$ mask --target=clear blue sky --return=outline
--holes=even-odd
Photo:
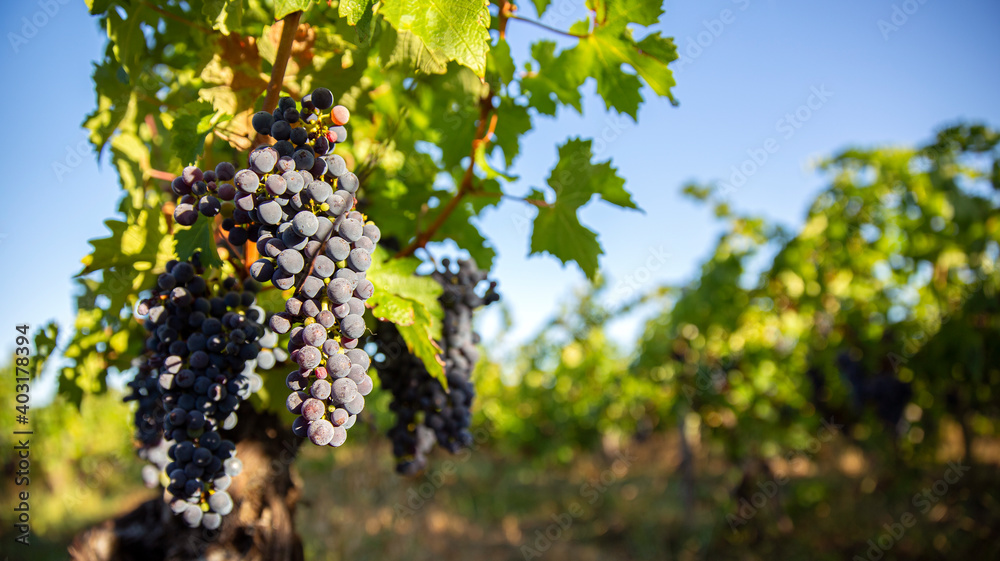
[[[679,108],[654,98],[641,109],[639,123],[607,113],[588,85],[584,117],[562,110],[557,119],[539,118],[536,130],[526,137],[515,170],[523,179],[510,190],[517,193],[542,184],[555,160],[556,146],[568,136],[605,137],[602,158],[612,158],[645,213],[617,210],[600,202],[582,212],[582,221],[598,231],[606,252],[601,263],[613,286],[630,277],[635,291],[690,278],[720,231],[706,210],[681,199],[678,188],[687,180],[725,180],[770,138],[778,149],[730,195],[734,205],[795,226],[823,181],[807,163],[850,145],[911,144],[925,140],[940,126],[965,117],[1000,126],[1000,2],[964,0],[803,2],[755,0],[666,1],[663,23],[656,28],[675,38],[682,56],[676,76]],[[120,194],[114,169],[96,164],[79,123],[95,104],[90,80],[91,64],[103,50],[104,36],[79,1],[65,5],[16,50],[9,38],[40,10],[36,3],[10,3],[0,29],[8,40],[0,48],[3,74],[9,81],[2,94],[7,133],[1,138],[4,167],[10,172],[0,212],[0,257],[8,268],[0,280],[5,321],[38,325],[53,317],[66,326],[72,319],[72,275],[78,272],[88,239],[106,234],[102,221],[112,215]],[[552,257],[527,258],[530,209],[510,201],[483,217],[481,226],[500,251],[494,272],[518,325],[516,336],[526,337],[553,312],[570,287],[579,286],[584,278],[575,265],[564,268]],[[559,38],[521,22],[511,21],[507,30],[515,57],[523,62],[529,42],[540,37]],[[582,3],[556,0],[544,22],[564,29],[585,14]],[[616,326],[616,338],[626,342],[636,335],[640,317]],[[891,23],[896,5],[896,29],[880,29],[879,20]],[[70,171],[57,178],[55,162],[66,165]],[[781,120],[798,111],[795,127]],[[531,16],[531,4],[523,2],[522,15]],[[559,10],[568,6],[568,15],[560,21]]]

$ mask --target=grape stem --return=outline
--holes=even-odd
[[[271,114],[277,106],[283,83],[288,61],[290,57],[292,46],[302,12],[297,10],[285,16],[282,20],[282,28],[280,40],[277,50],[269,82],[266,88],[266,96],[262,110]],[[264,137],[258,133],[253,141],[254,147],[265,142]]]
[[[576,34],[554,28],[540,22],[520,17],[511,10],[507,15],[507,19],[518,20],[541,28],[560,35],[573,38],[580,39],[589,37],[589,34]]]
[[[232,265],[240,278],[241,281],[245,281],[248,276],[249,265],[247,264],[240,258],[236,249],[222,232],[218,225],[217,219],[214,233],[217,236],[216,243],[220,240],[229,248],[227,252],[229,261]]]
[[[173,181],[176,177],[176,175],[165,171],[150,168],[147,172],[151,178],[167,181]]]
[[[492,101],[494,93],[491,88],[479,101],[480,109],[480,116],[470,153],[470,161],[463,176],[456,193],[442,209],[432,224],[425,230],[419,233],[411,243],[393,257],[400,258],[413,255],[417,249],[425,247],[447,220],[450,215],[458,206],[465,195],[473,191],[473,183],[476,151],[481,144],[488,143],[492,138],[497,122],[497,113],[490,114],[494,109]]]

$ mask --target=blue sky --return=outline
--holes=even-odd
[[[611,158],[645,213],[621,210],[594,202],[581,213],[582,221],[598,232],[606,253],[600,264],[620,295],[690,278],[720,231],[709,212],[679,197],[679,187],[688,181],[728,181],[735,167],[753,171],[729,195],[734,206],[796,226],[823,180],[808,164],[847,146],[904,145],[926,140],[938,127],[964,117],[1000,126],[1000,3],[984,0],[796,2],[772,0],[665,1],[663,23],[653,28],[675,38],[682,56],[676,73],[679,108],[648,95],[637,122],[605,112],[603,102],[587,86],[584,116],[561,110],[557,119],[541,118],[525,140],[514,170],[522,179],[510,189],[517,194],[542,185],[556,159],[556,146],[570,136],[597,137],[600,159]],[[95,103],[90,81],[91,63],[103,52],[104,36],[81,2],[52,2],[49,17],[36,2],[11,4],[0,30],[7,40],[0,47],[3,74],[10,81],[1,94],[8,131],[0,140],[5,168],[12,172],[0,208],[0,256],[8,269],[0,278],[4,317],[11,324],[39,325],[54,317],[65,325],[72,321],[72,279],[89,247],[85,240],[106,234],[102,221],[111,216],[120,196],[114,169],[95,163],[80,123]],[[527,257],[531,208],[507,201],[479,222],[499,250],[494,273],[517,323],[515,338],[526,338],[552,313],[571,288],[584,283],[581,271],[549,257]],[[543,37],[568,42],[524,22],[511,21],[507,31],[515,57],[523,62],[530,42]],[[555,0],[543,22],[564,29],[585,15],[582,1]],[[642,317],[615,323],[612,335],[626,344],[635,339]],[[483,329],[492,332],[498,312],[487,312]],[[32,32],[23,18],[45,21]],[[531,18],[534,10],[526,2],[520,13]]]

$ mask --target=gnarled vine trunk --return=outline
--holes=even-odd
[[[191,529],[159,498],[145,502],[133,511],[85,530],[76,536],[69,550],[72,559],[79,561],[185,561],[193,559],[262,561],[275,559],[298,561],[304,559],[301,540],[294,527],[294,514],[300,491],[291,467],[301,441],[271,413],[259,413],[247,404],[239,410],[240,422],[236,429],[222,434],[237,443],[237,454],[244,464],[244,473],[234,478],[229,491],[236,503],[233,512],[224,518],[219,530]]]

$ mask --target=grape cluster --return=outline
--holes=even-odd
[[[257,342],[266,331],[261,324],[265,312],[255,305],[255,284],[241,286],[233,277],[217,282],[205,279],[196,260],[192,262],[169,262],[165,273],[160,275],[151,296],[140,302],[137,311],[145,317],[147,356],[132,384],[133,394],[126,399],[139,399],[140,441],[154,443],[145,449],[146,455],[168,477],[165,496],[173,511],[192,527],[219,528],[222,517],[233,509],[233,501],[226,491],[232,478],[240,473],[243,464],[235,456],[235,445],[221,436],[219,430],[235,428],[239,404],[260,387],[262,380],[253,370],[260,348]],[[160,471],[143,470],[148,485]],[[165,446],[166,459],[158,454]]]
[[[434,442],[453,453],[471,444],[472,436],[468,430],[471,418],[470,410],[475,393],[471,375],[479,358],[477,348],[478,336],[472,329],[472,314],[475,309],[499,300],[495,282],[490,284],[484,295],[476,294],[476,287],[487,278],[486,273],[478,270],[473,261],[458,261],[458,273],[450,271],[450,262],[445,258],[443,271],[435,271],[431,276],[443,286],[444,291],[439,300],[444,312],[441,345],[448,390],[444,389],[439,381],[430,375],[419,358],[411,354],[395,326],[389,323],[381,324],[375,338],[379,353],[376,364],[382,384],[391,391],[393,398],[390,407],[396,417],[396,424],[388,431],[398,463],[397,471],[410,476],[426,467],[426,456]]]
[[[318,88],[297,104],[291,97],[282,97],[273,113],[262,111],[252,117],[252,125],[257,132],[276,141],[273,146],[263,145],[251,151],[248,157],[248,168],[238,170],[230,162],[222,162],[213,170],[204,171],[190,165],[171,183],[171,188],[180,198],[174,212],[175,221],[183,225],[193,225],[200,213],[211,218],[222,213],[222,225],[232,246],[243,246],[248,240],[258,242],[262,230],[291,247],[298,244],[315,223],[315,216],[338,217],[355,206],[354,194],[359,186],[358,178],[348,171],[345,159],[333,153],[336,144],[348,138],[345,126],[351,116],[347,108],[339,105],[326,114],[333,102],[333,96],[327,88]],[[296,216],[298,221],[294,230],[289,231]],[[335,193],[331,184],[338,186]]]
[[[365,332],[365,301],[373,295],[374,287],[366,276],[381,231],[355,208],[359,178],[348,170],[345,158],[331,152],[337,143],[346,140],[349,111],[343,106],[333,107],[333,94],[325,88],[318,88],[297,103],[290,97],[281,98],[274,113],[260,112],[252,117],[253,129],[277,142],[259,147],[249,153],[247,169],[236,170],[230,163],[220,163],[212,173],[186,168],[178,183],[210,179],[205,188],[224,199],[222,227],[235,248],[253,241],[260,257],[249,266],[250,277],[260,282],[269,282],[279,290],[293,290],[283,311],[270,317],[268,323],[275,337],[266,336],[268,347],[276,343],[277,335],[289,335],[287,356],[275,349],[258,356],[262,368],[273,367],[287,357],[299,366],[287,378],[289,410],[299,416],[292,430],[317,445],[341,446],[374,384],[366,372],[371,360],[358,342]],[[209,204],[204,215],[214,216],[214,204]]]
[[[895,428],[901,419],[907,405],[913,397],[913,391],[911,385],[901,381],[888,370],[873,377],[869,376],[868,372],[860,361],[852,358],[848,352],[842,351],[837,358],[837,365],[841,374],[849,383],[854,401],[855,408],[859,410],[870,402],[874,403],[876,416],[890,428]]]

